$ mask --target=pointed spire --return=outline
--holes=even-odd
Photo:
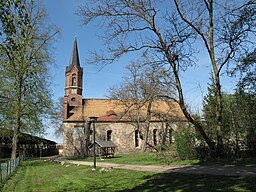
[[[77,38],[75,35],[74,43],[71,56],[70,63],[68,67],[67,66],[67,70],[70,70],[76,65],[79,70],[81,68],[80,65],[78,50],[77,42]]]

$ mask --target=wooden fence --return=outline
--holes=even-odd
[[[20,159],[19,157],[14,160],[10,160],[4,163],[1,163],[0,166],[0,183],[4,183],[6,179],[8,179],[15,170],[16,170],[20,163]]]

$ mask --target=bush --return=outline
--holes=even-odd
[[[175,154],[175,153],[173,149],[174,148],[173,145],[162,145],[158,147],[159,149],[156,154],[157,159],[160,159],[164,164],[168,164],[168,165],[175,161],[176,160],[178,159],[174,156]]]
[[[181,129],[174,134],[174,142],[175,156],[177,156],[177,158],[182,160],[193,159],[197,158],[196,145],[196,138],[194,133],[189,129]]]

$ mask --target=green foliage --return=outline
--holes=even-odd
[[[14,1],[8,0],[0,3],[0,26],[1,30],[0,39],[0,77],[1,81],[0,94],[5,105],[0,110],[0,116],[5,122],[5,128],[21,130],[33,133],[43,132],[43,118],[50,112],[52,103],[50,90],[49,89],[49,76],[47,66],[51,61],[50,52],[50,41],[56,32],[54,28],[50,28],[48,25],[44,25],[45,13],[43,9],[33,0],[16,0]]]
[[[182,160],[189,159],[194,159],[197,157],[196,148],[196,139],[195,135],[190,128],[184,128],[180,130],[175,132],[174,135],[174,143],[175,155],[176,155],[178,159],[184,159]]]
[[[240,89],[246,90],[246,92],[256,95],[256,72],[255,74],[256,68],[256,47],[253,51],[249,53],[245,56],[241,58],[241,62],[239,62],[237,66],[233,70],[231,73],[231,75],[236,75],[234,74],[239,73],[240,77],[237,87]]]
[[[235,115],[234,121],[234,125],[239,135],[239,138],[244,141],[247,147],[250,152],[253,152],[253,154],[256,154],[256,131],[255,127],[256,123],[256,95],[254,94],[245,92],[244,90],[239,89],[236,91],[235,98],[235,106],[232,110]]]
[[[223,108],[222,121],[223,140],[225,148],[224,149],[226,156],[235,155],[240,155],[241,150],[249,150],[250,153],[256,154],[256,133],[255,129],[256,119],[256,99],[255,95],[251,92],[247,92],[239,86],[234,94],[222,93],[222,98],[223,102],[222,104]],[[204,109],[203,107],[205,123],[206,130],[210,136],[214,139],[216,139],[216,129],[215,131],[216,122],[214,112],[215,114],[215,95],[211,91],[211,86],[210,86],[208,95],[204,99]]]
[[[208,85],[208,94],[204,97],[203,106],[204,119],[205,119],[207,123],[206,130],[206,131],[210,137],[215,138],[216,138],[216,130],[215,130],[217,122],[216,119],[216,114],[215,116],[216,110],[216,100],[215,87],[215,82],[213,78],[211,76],[211,84]]]

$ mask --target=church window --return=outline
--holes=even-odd
[[[111,141],[111,138],[112,130],[108,130],[107,133],[107,141]]]
[[[143,139],[143,134],[140,132],[139,131],[140,139],[144,140]]]
[[[135,147],[138,147],[139,145],[139,131],[137,130],[135,130]]]
[[[73,98],[71,98],[71,101],[74,102],[76,100],[73,96]]]
[[[76,78],[75,76],[72,76],[72,86],[76,86],[77,85]]]
[[[171,145],[172,141],[172,129],[167,130],[169,131],[169,142]]]
[[[153,141],[154,145],[157,145],[157,129],[154,129],[153,132]]]

